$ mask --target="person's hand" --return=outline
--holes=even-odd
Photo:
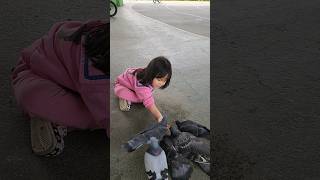
[[[156,120],[160,123],[163,119],[163,116],[161,116]]]
[[[163,119],[163,116],[159,117],[161,118],[158,118],[157,122],[158,120],[158,123],[161,123]],[[170,124],[166,124],[168,130],[169,128],[170,130]]]

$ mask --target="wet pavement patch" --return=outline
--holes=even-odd
[[[182,120],[187,118],[190,113],[187,110],[183,109],[183,108],[181,104],[173,104],[175,103],[165,104],[159,103],[159,107],[160,107],[163,113],[163,114],[168,116],[168,123],[170,123],[175,120]]]

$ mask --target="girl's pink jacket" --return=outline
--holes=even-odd
[[[99,70],[93,67],[85,55],[85,51],[83,46],[84,38],[82,40],[80,44],[76,44],[70,41],[63,40],[62,36],[73,32],[85,23],[81,22],[75,21],[66,21],[54,24],[48,33],[44,36],[36,41],[22,52],[22,58],[24,62],[19,62],[13,73],[13,78],[20,72],[28,68],[34,73],[45,79],[50,80],[64,87],[80,94],[83,101],[93,116],[95,124],[100,128],[105,128],[109,136],[109,85],[109,77],[104,74]],[[26,66],[20,64],[28,64]]]
[[[125,72],[118,76],[115,83],[115,88],[114,90],[116,95],[121,98],[136,103],[140,103],[142,102],[146,108],[150,108],[154,103],[154,99],[152,93],[153,89],[151,85],[149,86],[145,86],[140,83],[137,79],[136,75],[132,73],[138,68],[128,68]]]

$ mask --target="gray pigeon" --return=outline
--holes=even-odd
[[[134,151],[140,147],[145,144],[147,144],[151,137],[154,137],[160,141],[167,132],[168,131],[167,124],[167,118],[165,115],[160,123],[154,123],[150,125],[146,128],[134,136],[128,141],[124,144],[122,146],[127,152],[131,152]]]
[[[210,130],[204,126],[200,124],[190,120],[187,120],[183,121],[176,121],[176,123],[180,131],[184,132],[188,132],[192,134],[197,137],[204,137],[210,139]]]
[[[148,140],[149,147],[145,153],[144,158],[145,169],[149,180],[168,180],[168,168],[167,159],[166,155],[164,151],[159,145],[159,141],[155,137],[151,137],[149,141]]]
[[[191,164],[189,160],[181,155],[182,154],[177,153],[177,149],[174,146],[172,140],[169,136],[165,136],[161,142],[160,145],[163,149],[165,152],[167,156],[167,160],[169,168],[169,172],[171,176],[172,180],[188,180],[191,176],[193,169]]]
[[[177,152],[181,154],[199,165],[202,170],[209,175],[210,173],[210,142],[208,139],[194,136],[194,135],[188,132],[181,132],[176,124],[174,123],[170,128],[172,141],[174,146],[177,150]]]

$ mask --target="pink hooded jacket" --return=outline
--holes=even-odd
[[[110,78],[102,72],[91,65],[89,60],[85,55],[85,51],[83,46],[84,40],[83,37],[80,44],[76,44],[70,41],[65,41],[62,36],[73,32],[84,24],[90,23],[93,25],[100,22],[98,21],[89,21],[85,23],[76,21],[68,21],[64,22],[61,22],[54,24],[48,33],[44,36],[36,41],[30,46],[22,51],[22,62],[19,62],[13,73],[13,79],[20,72],[28,68],[34,73],[41,77],[52,81],[66,88],[79,93],[83,101],[93,116],[95,124],[99,127],[107,129],[107,133],[109,136],[109,86]]]
[[[133,102],[137,103],[141,103],[142,102],[146,108],[150,108],[154,103],[154,99],[152,93],[153,89],[151,85],[149,86],[145,86],[140,83],[137,79],[136,75],[132,74],[137,68],[128,68],[125,72],[118,76],[115,83],[115,88],[114,90],[116,95],[121,98]]]

